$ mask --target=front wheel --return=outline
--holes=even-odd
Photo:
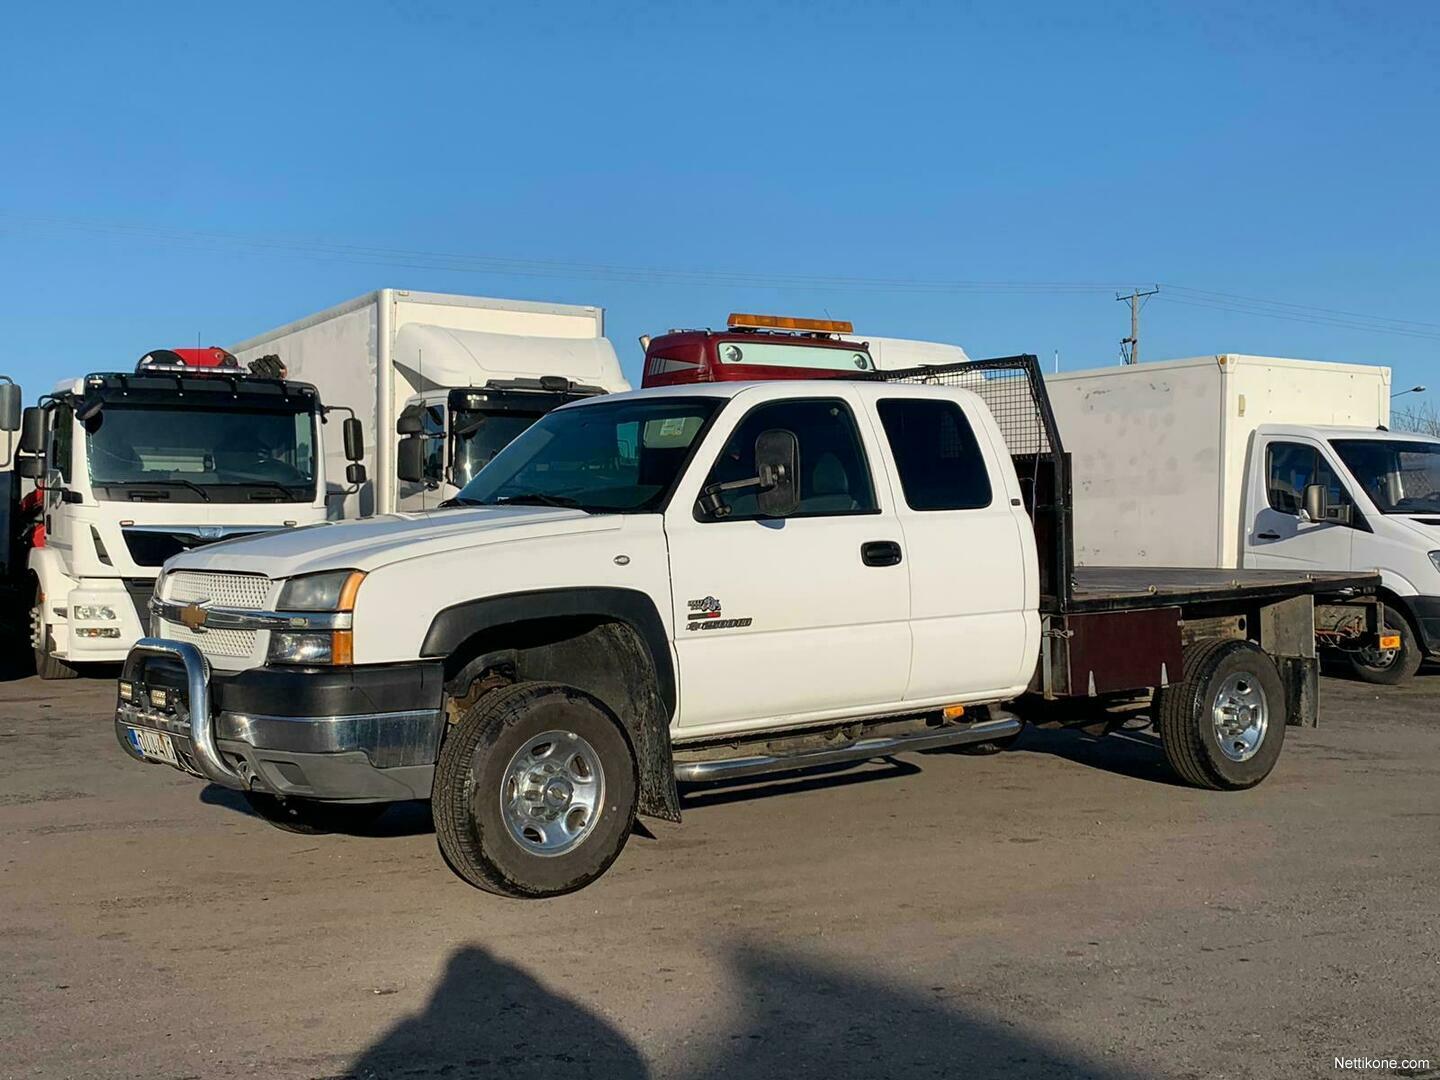
[[[439,845],[449,865],[469,883],[490,892],[527,899],[555,896],[584,887],[602,875],[619,855],[633,826],[637,794],[637,763],[623,727],[599,701],[580,690],[559,684],[530,682],[491,691],[466,708],[446,736],[437,765],[431,801]]]
[[[1287,712],[1284,688],[1271,656],[1247,640],[1214,640],[1195,643],[1184,650],[1184,682],[1158,690],[1155,696],[1153,716],[1168,762],[1181,779],[1194,786],[1216,790],[1249,788],[1261,782],[1274,767],[1283,746]]]
[[[1384,612],[1384,626],[1387,633],[1399,635],[1400,645],[1398,649],[1382,650],[1374,646],[1345,654],[1353,672],[1359,679],[1373,684],[1394,685],[1407,681],[1415,675],[1421,665],[1423,654],[1414,629],[1404,614],[1387,606]]]

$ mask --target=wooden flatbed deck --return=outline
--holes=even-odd
[[[1375,593],[1380,583],[1379,575],[1344,572],[1309,572],[1301,570],[1253,570],[1140,567],[1075,567],[1070,612],[1133,610],[1229,600],[1239,597],[1267,600],[1303,595],[1367,595]]]

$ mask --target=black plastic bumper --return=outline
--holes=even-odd
[[[216,748],[244,786],[279,794],[339,801],[391,801],[429,797],[435,759],[444,725],[442,665],[438,662],[424,662],[347,668],[262,668],[231,674],[211,671],[208,684]],[[133,703],[117,703],[116,736],[129,755],[143,761],[127,734],[129,726],[151,728],[168,734],[186,771],[196,772],[188,718],[188,691],[184,666],[168,658],[131,656],[121,677],[135,686]],[[171,708],[159,710],[150,703],[149,690],[161,688],[171,691]]]
[[[1422,645],[1426,652],[1433,654],[1440,653],[1440,596],[1411,596],[1403,598],[1419,632]]]

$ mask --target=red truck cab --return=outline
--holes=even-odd
[[[731,313],[725,330],[676,330],[646,340],[642,387],[725,381],[824,378],[877,370],[867,344],[846,338],[854,331],[851,322]]]

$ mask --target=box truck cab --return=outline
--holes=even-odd
[[[1072,458],[1076,492],[1075,545],[1077,564],[1378,571],[1383,582],[1389,643],[1396,647],[1347,653],[1357,674],[1374,683],[1402,682],[1417,670],[1424,654],[1440,654],[1440,443],[1428,437],[1390,432],[1390,368],[1230,354],[1057,374],[1046,379]],[[1323,645],[1331,628],[1316,627]]]
[[[329,402],[350,407],[376,434],[367,483],[353,495],[331,505],[331,516],[349,518],[434,508],[454,494],[482,464],[539,416],[578,397],[629,389],[613,347],[604,335],[604,310],[599,307],[389,289],[380,289],[246,340],[232,349],[243,360],[276,354],[296,376],[316,385]]]
[[[1393,627],[1401,636],[1400,648],[1361,655],[1361,673],[1381,682],[1413,675],[1424,654],[1440,654],[1440,440],[1420,435],[1365,428],[1329,426],[1263,425],[1254,433],[1246,491],[1245,565],[1261,568],[1377,569],[1382,577]]]
[[[314,387],[286,379],[254,376],[223,350],[160,350],[146,355],[132,372],[98,373],[63,381],[26,412],[17,470],[37,483],[39,520],[30,531],[27,567],[32,587],[31,636],[38,673],[44,678],[71,678],[82,664],[120,661],[148,628],[147,604],[163,562],[180,552],[220,540],[324,521],[327,496],[342,493],[339,479],[328,479],[319,449],[326,411]],[[358,422],[346,421],[350,456],[360,457]],[[362,467],[356,466],[347,480],[363,481]]]

